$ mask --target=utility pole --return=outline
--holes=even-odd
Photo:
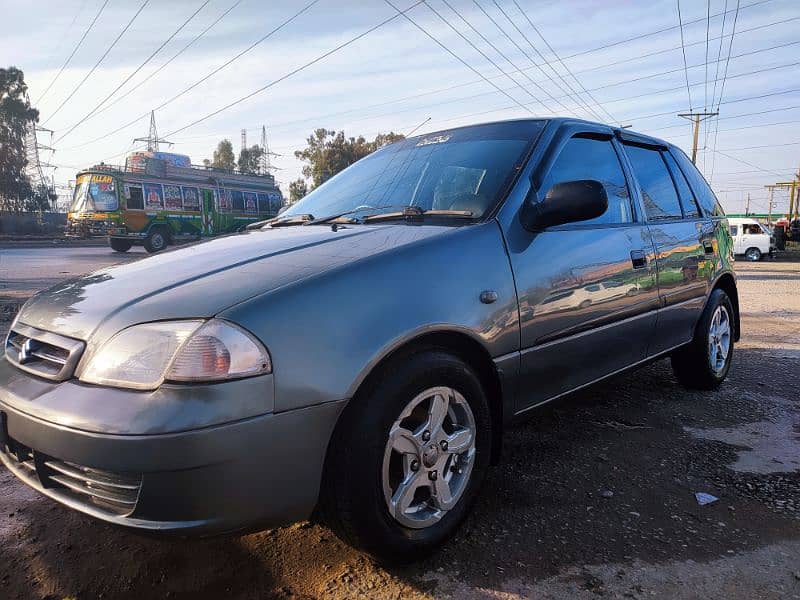
[[[678,114],[679,117],[686,118],[693,121],[693,142],[691,158],[693,164],[696,164],[696,158],[698,146],[699,132],[699,128],[700,122],[707,119],[719,115],[718,111],[714,112],[698,112],[682,113]]]
[[[774,186],[767,186],[770,192],[769,196],[768,213],[768,226],[771,226],[772,222],[773,197],[774,197]]]

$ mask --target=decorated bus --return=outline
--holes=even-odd
[[[124,167],[101,164],[78,173],[74,195],[68,216],[67,235],[76,237],[107,236],[112,249],[123,253],[135,245],[143,245],[148,252],[157,252],[172,244],[241,230],[253,222],[270,218],[278,214],[284,202],[281,193],[271,174],[254,175],[212,168],[192,166],[187,156],[161,152],[138,152],[129,156]]]

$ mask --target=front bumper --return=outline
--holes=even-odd
[[[328,441],[345,401],[333,402],[276,414],[267,414],[218,425],[178,432],[147,435],[99,433],[54,423],[25,412],[7,402],[9,395],[5,380],[0,380],[0,461],[20,479],[38,491],[78,511],[115,524],[144,530],[203,535],[281,526],[309,517],[316,503]]]

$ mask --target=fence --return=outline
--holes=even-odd
[[[39,213],[20,213],[0,212],[0,234],[7,235],[59,235],[63,233],[66,223],[66,214],[49,212]]]

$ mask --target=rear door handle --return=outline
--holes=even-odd
[[[630,253],[632,263],[634,269],[643,268],[647,266],[647,258],[645,252],[641,250],[632,250]]]
[[[712,254],[714,253],[714,249],[713,244],[712,242],[708,240],[704,240],[703,242],[703,246],[706,254]]]

